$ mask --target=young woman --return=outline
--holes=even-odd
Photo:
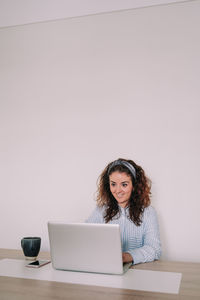
[[[146,177],[143,169],[131,160],[119,159],[108,164],[99,177],[97,199],[97,207],[86,222],[91,223],[98,223],[119,224],[120,228],[123,252],[123,262],[131,262],[134,264],[142,263],[152,261],[160,258],[161,252],[161,248],[157,216],[154,208],[150,204],[151,184],[150,180]]]

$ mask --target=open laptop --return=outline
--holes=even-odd
[[[68,223],[66,224],[62,223],[48,222],[48,227],[52,265],[56,269],[75,271],[90,272],[112,274],[122,274],[127,271],[131,264],[131,263],[123,265],[122,256],[122,252],[120,232],[120,228],[118,224],[103,224],[81,223]]]

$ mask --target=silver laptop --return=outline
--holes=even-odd
[[[122,251],[120,233],[120,228],[118,224],[102,224],[80,223],[72,223],[64,224],[62,223],[48,222],[48,227],[52,265],[56,269],[75,271],[90,272],[112,274],[122,274],[127,271],[131,264],[131,263],[123,265],[122,256]]]

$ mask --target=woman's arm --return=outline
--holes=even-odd
[[[160,258],[161,254],[161,247],[158,222],[157,217],[156,210],[152,207],[148,207],[145,212],[144,214],[143,221],[144,226],[143,241],[143,246],[139,248],[131,249],[125,252],[129,253],[132,256],[134,265],[135,264],[142,263],[152,261]]]

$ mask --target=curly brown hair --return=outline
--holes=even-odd
[[[133,186],[134,188],[131,195],[129,202],[129,218],[133,221],[135,225],[140,226],[142,222],[141,218],[145,207],[148,207],[151,203],[150,199],[151,191],[150,193],[151,187],[151,181],[147,178],[143,169],[138,165],[134,161],[121,158],[117,160],[127,162],[133,166],[136,172],[135,177],[134,177],[132,172],[125,165],[121,164],[116,164],[116,165],[112,162],[108,164],[100,175],[98,179],[98,183],[97,184],[98,188],[97,193],[97,206],[101,207],[105,206],[105,212],[104,219],[106,223],[113,219],[119,212],[120,214],[118,203],[112,194],[110,188],[109,175],[116,171],[123,173],[125,173],[131,177]]]

